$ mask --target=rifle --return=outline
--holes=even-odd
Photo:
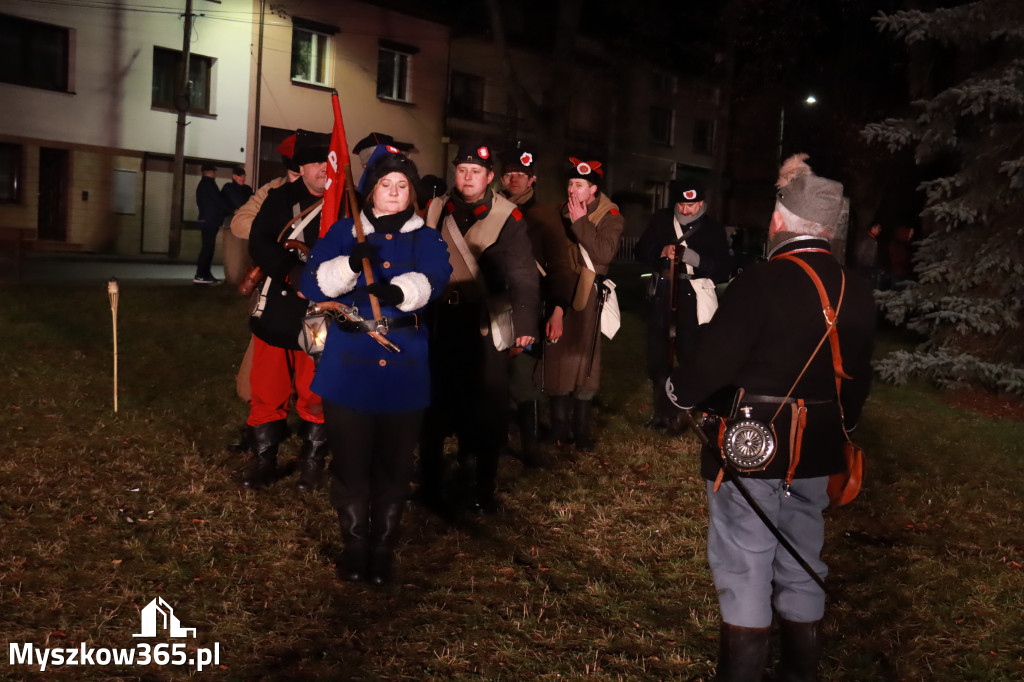
[[[675,267],[677,262],[674,256],[670,261],[668,277],[669,295],[669,307],[670,313],[669,317],[668,340],[668,365],[670,372],[674,365],[675,353],[675,342],[677,331],[675,322],[677,309],[676,294]]]
[[[601,330],[601,317],[604,305],[607,299],[609,290],[603,286],[603,277],[598,277],[596,281],[597,292],[598,294],[595,324],[590,356],[586,375],[586,379],[590,378],[593,368]]]
[[[364,321],[364,318],[358,312],[357,308],[334,301],[327,301],[312,304],[312,313],[318,313],[325,312],[336,319],[357,322]],[[367,334],[390,352],[400,353],[401,349],[387,338],[384,334],[377,331],[368,331]]]

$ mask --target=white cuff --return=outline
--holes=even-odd
[[[317,282],[322,292],[329,297],[334,298],[353,289],[358,278],[358,274],[349,267],[349,255],[342,255],[322,263],[316,271]]]
[[[417,272],[407,272],[392,278],[389,283],[397,286],[403,291],[404,299],[397,307],[401,311],[410,312],[424,307],[430,300],[431,287],[428,279],[424,274]]]

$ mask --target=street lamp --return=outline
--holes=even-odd
[[[785,105],[783,105],[780,110],[778,140],[778,150],[777,154],[778,160],[778,165],[781,165],[782,161],[785,119]],[[815,95],[809,93],[803,100],[804,105],[814,106],[818,101]]]

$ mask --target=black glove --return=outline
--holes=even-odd
[[[385,281],[378,281],[365,287],[366,293],[376,296],[381,304],[387,306],[396,306],[404,301],[405,297],[403,290],[398,286]]]
[[[362,272],[363,268],[363,259],[369,260],[372,265],[380,262],[378,251],[378,247],[368,242],[357,242],[352,248],[349,257],[349,265],[353,272],[358,273]]]

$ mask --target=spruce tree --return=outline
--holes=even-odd
[[[923,335],[925,341],[911,352],[897,350],[876,365],[884,379],[902,383],[914,376],[926,377],[944,388],[968,384],[1024,396],[1024,207],[1024,3],[1020,0],[980,0],[933,11],[908,10],[876,16],[878,27],[904,41],[912,51],[927,46],[932,56],[931,91],[912,103],[916,116],[871,124],[862,132],[868,140],[886,144],[891,152],[911,147],[916,163],[928,179],[918,185],[926,200],[921,222],[924,235],[914,255],[914,280],[879,295],[887,319]]]

